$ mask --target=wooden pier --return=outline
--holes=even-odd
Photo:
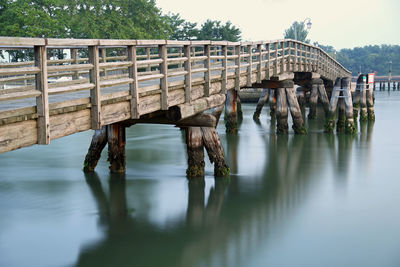
[[[289,39],[256,42],[133,40],[52,39],[0,37],[0,50],[17,50],[31,56],[32,60],[0,64],[0,114],[0,153],[38,144],[49,144],[52,140],[91,129],[97,130],[93,141],[100,152],[107,143],[115,161],[124,161],[125,127],[138,123],[160,123],[176,125],[187,130],[187,148],[199,146],[202,150],[204,143],[209,155],[225,169],[226,163],[220,158],[223,153],[215,127],[224,104],[228,124],[234,128],[240,106],[237,92],[242,88],[266,88],[274,92],[271,97],[277,99],[277,111],[279,130],[287,134],[287,115],[289,110],[294,120],[295,133],[304,133],[304,124],[293,84],[301,85],[304,91],[313,91],[315,101],[319,98],[329,105],[327,95],[335,94],[338,98],[348,95],[351,73],[319,47]],[[70,51],[65,58],[56,58],[50,55],[55,51]],[[96,160],[96,156],[84,166],[93,171]],[[111,163],[113,171],[124,171],[124,166]],[[337,102],[331,100],[331,118],[335,111]],[[214,108],[221,111],[210,113],[203,113]],[[351,103],[351,96],[345,103]],[[200,140],[203,135],[203,142],[194,140]]]

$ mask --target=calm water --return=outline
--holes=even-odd
[[[400,266],[400,92],[376,92],[376,123],[359,125],[359,134],[355,137],[322,134],[322,121],[308,123],[309,132],[308,136],[276,136],[266,108],[258,125],[252,119],[253,105],[244,105],[244,119],[238,136],[226,135],[222,120],[218,129],[232,173],[230,179],[213,179],[213,167],[207,162],[205,181],[188,181],[185,177],[186,163],[184,143],[179,129],[169,126],[139,125],[131,127],[127,133],[127,170],[125,183],[121,176],[110,176],[105,153],[100,161],[96,175],[85,176],[81,170],[84,157],[91,139],[92,132],[85,132],[54,141],[48,146],[36,146],[0,155],[0,267],[25,266],[248,266]]]

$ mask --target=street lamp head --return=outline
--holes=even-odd
[[[309,20],[307,24],[307,29],[311,29],[312,24],[310,20]]]

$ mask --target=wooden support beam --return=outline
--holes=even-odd
[[[296,135],[297,134],[306,134],[307,132],[304,123],[300,107],[296,97],[296,93],[294,87],[290,88],[285,88],[289,109],[292,117],[293,122],[293,126],[292,127]]]
[[[126,170],[126,154],[125,149],[126,141],[125,126],[120,123],[114,123],[116,124],[107,125],[107,130],[108,152],[108,160],[110,164],[109,170],[113,173],[124,173]]]
[[[267,101],[269,97],[270,93],[270,89],[263,89],[263,91],[259,99],[257,104],[256,109],[253,115],[253,119],[259,119],[262,109],[264,105]]]
[[[318,84],[313,83],[312,85],[311,83],[311,91],[309,101],[309,110],[308,119],[316,119],[317,115],[318,94]]]
[[[277,134],[288,134],[288,110],[286,92],[285,87],[276,89],[277,91],[277,107],[276,111],[277,127]]]
[[[221,177],[228,176],[230,172],[229,166],[226,164],[224,153],[220,139],[216,130],[214,127],[201,127],[202,134],[203,138],[203,143],[209,156],[210,162],[214,164],[214,173],[215,177]]]
[[[169,105],[168,100],[168,60],[167,49],[166,45],[159,45],[158,50],[159,48],[159,56],[162,60],[162,63],[160,63],[160,73],[164,76],[160,79],[161,97],[161,110],[168,110]]]
[[[353,113],[353,109],[351,93],[350,85],[351,79],[347,77],[343,77],[341,83],[344,97],[345,111],[346,116],[345,129],[345,133],[348,134],[356,134],[357,132],[354,122]]]
[[[204,67],[207,69],[204,75],[205,82],[204,87],[204,96],[208,97],[209,95],[210,97],[211,81],[211,62],[210,58],[211,56],[210,49],[210,45],[205,45],[204,48],[204,52],[206,57],[207,57],[204,62]]]
[[[184,48],[184,57],[188,58],[187,59],[184,63],[184,70],[186,71],[185,80],[185,103],[190,103],[191,101],[192,80],[192,73],[191,54],[191,46],[189,45],[185,45]]]
[[[229,133],[237,133],[238,129],[237,105],[237,92],[234,90],[228,90],[227,95],[226,93],[225,110],[225,120],[226,132]]]
[[[205,166],[204,157],[204,150],[203,143],[202,132],[200,127],[189,127],[185,128],[186,134],[186,140],[188,160],[188,167],[186,171],[187,177],[190,178],[200,177],[204,177],[204,170]]]
[[[37,111],[38,117],[37,121],[38,139],[38,144],[50,144],[50,128],[49,105],[48,92],[47,69],[47,48],[44,46],[34,46],[35,60],[35,66],[39,68],[40,70],[39,74],[35,74],[36,89],[42,93],[36,98]]]
[[[107,143],[107,130],[105,125],[101,129],[97,130],[95,130],[88,152],[85,158],[84,164],[83,171],[88,172],[94,172],[94,171],[103,150]]]
[[[128,67],[129,78],[134,79],[132,80],[134,81],[129,84],[130,90],[130,94],[133,98],[130,100],[131,106],[131,117],[132,119],[136,119],[140,117],[139,106],[139,88],[138,81],[137,60],[137,53],[136,46],[129,46],[127,47],[128,57],[128,61],[132,61],[132,66]]]
[[[89,46],[89,63],[93,65],[93,69],[89,70],[89,75],[90,83],[94,84],[95,87],[90,91],[91,107],[91,128],[97,130],[95,129],[100,129],[102,125],[101,120],[101,99],[100,82],[99,59],[99,50],[98,46]]]

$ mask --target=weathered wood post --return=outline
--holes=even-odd
[[[359,75],[358,79],[357,77],[356,87],[353,97],[353,115],[355,121],[358,117],[358,115],[360,107],[360,100],[363,83],[363,80],[362,75]]]
[[[288,134],[288,110],[286,92],[285,88],[281,83],[280,88],[276,89],[277,91],[277,106],[276,110],[277,128],[277,134]]]
[[[125,149],[126,141],[125,126],[120,123],[115,123],[107,126],[107,130],[108,152],[108,160],[110,164],[109,168],[111,172],[116,173],[124,173],[126,170],[126,154]]]
[[[345,133],[348,134],[353,134],[357,133],[357,130],[355,126],[353,114],[353,104],[351,94],[351,90],[350,86],[351,78],[347,77],[343,77],[341,83],[344,97],[345,111],[346,120],[345,123]]]
[[[292,117],[293,122],[293,126],[292,127],[296,135],[297,134],[304,134],[308,133],[304,125],[304,121],[302,115],[300,107],[297,100],[293,82],[292,83],[292,87],[289,87],[290,84],[287,85],[289,86],[285,88],[286,91],[287,101],[289,105],[289,109]]]
[[[360,121],[368,121],[366,96],[367,94],[367,88],[366,81],[362,78],[365,76],[361,75],[362,77],[360,89]]]
[[[334,85],[330,102],[329,111],[329,112],[326,123],[324,127],[324,131],[327,133],[333,133],[333,131],[335,127],[335,118],[338,101],[341,90],[341,78],[337,78]]]
[[[237,133],[238,129],[238,125],[237,104],[237,94],[236,90],[232,89],[227,91],[225,105],[225,120],[226,132],[229,133]]]
[[[316,83],[311,83],[311,89],[309,101],[309,110],[308,119],[315,119],[316,117],[317,112],[318,96],[318,84]]]
[[[210,160],[210,162],[214,164],[214,175],[217,177],[228,176],[230,171],[229,167],[226,163],[224,153],[216,128],[212,127],[201,127],[203,138],[203,142]]]
[[[297,100],[301,109],[304,109],[306,106],[306,94],[305,96],[306,91],[304,90],[307,90],[303,87],[298,87],[296,93]]]
[[[269,98],[270,112],[271,120],[274,120],[276,118],[277,100],[277,90],[275,89],[271,89]]]
[[[256,109],[253,115],[253,119],[259,119],[262,109],[264,105],[267,101],[269,97],[270,93],[270,89],[263,89],[263,91],[259,99],[257,104]]]
[[[336,126],[336,132],[341,133],[342,133],[345,131],[346,115],[345,107],[345,103],[343,97],[345,97],[341,94],[340,96],[339,94],[338,107],[338,118]]]
[[[107,143],[107,130],[105,125],[101,129],[97,130],[95,130],[88,152],[85,158],[84,164],[83,171],[88,172],[92,172],[94,171],[101,156],[101,152],[102,152]]]
[[[330,105],[326,90],[322,79],[313,79],[312,82],[318,84],[318,90],[319,100],[321,101],[325,114],[325,118],[327,118],[329,114],[329,105]]]
[[[370,85],[367,85],[366,100],[367,104],[368,120],[371,121],[375,121],[374,106],[374,92],[375,91],[371,90]]]
[[[200,127],[185,127],[186,135],[186,140],[188,160],[188,167],[186,171],[187,176],[191,178],[194,177],[204,177],[204,169],[205,165],[204,158],[204,150],[203,143],[202,132]]]

